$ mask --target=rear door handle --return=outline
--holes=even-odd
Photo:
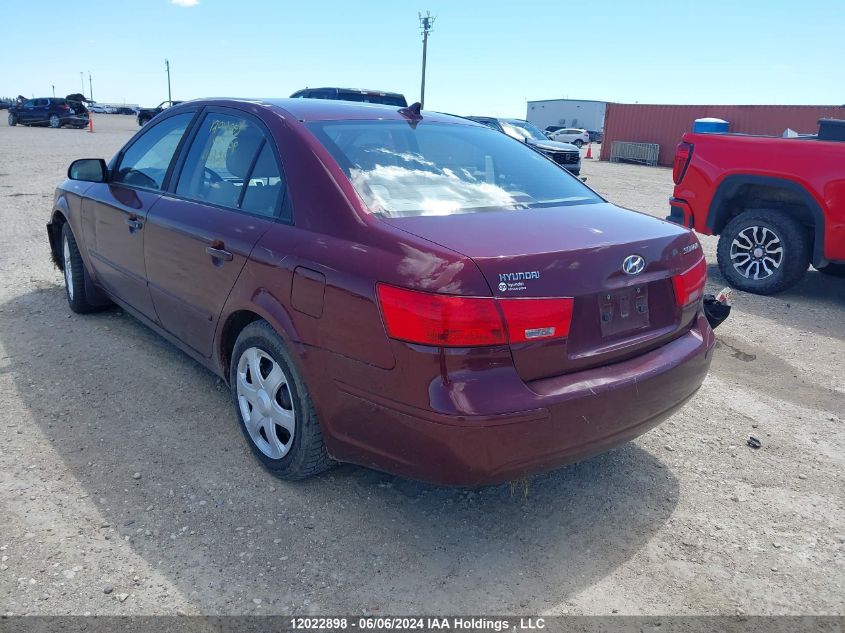
[[[143,225],[141,221],[135,218],[130,217],[125,221],[130,228],[130,230],[138,230],[142,229]]]
[[[232,253],[222,248],[217,248],[210,246],[206,248],[206,253],[210,255],[213,258],[224,261],[232,261],[233,257]]]

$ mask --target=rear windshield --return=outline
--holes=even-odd
[[[371,211],[376,214],[388,217],[459,214],[502,209],[512,210],[602,202],[600,198],[577,179],[538,152],[500,132],[481,126],[459,124],[422,122],[414,126],[402,121],[329,121],[309,123],[309,127],[332,154]]]

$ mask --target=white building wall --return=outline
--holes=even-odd
[[[562,99],[556,100],[528,101],[526,119],[541,129],[552,126],[574,127],[597,131],[603,130],[606,107],[606,102]]]

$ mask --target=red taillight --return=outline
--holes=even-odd
[[[66,104],[59,104],[58,107],[61,110],[65,111],[70,109],[70,107]]]
[[[693,145],[685,141],[681,141],[677,146],[673,164],[673,180],[675,184],[679,184],[684,176],[692,155]]]
[[[702,257],[697,263],[686,271],[678,275],[673,276],[672,279],[676,301],[679,306],[684,307],[700,299],[703,293],[706,280],[706,260]]]
[[[429,293],[399,288],[384,284],[378,284],[377,291],[380,307],[388,334],[392,338],[425,345],[449,347],[466,347],[498,345],[564,337],[568,335],[572,311],[572,299],[497,299],[490,297],[467,297]]]
[[[498,299],[507,327],[509,340],[512,344],[552,338],[563,338],[568,335],[572,316],[573,298],[562,298],[544,299]]]

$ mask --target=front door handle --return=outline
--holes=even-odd
[[[143,223],[135,217],[130,217],[126,219],[126,224],[130,227],[130,231],[140,230],[143,226]]]
[[[232,261],[233,257],[232,253],[222,248],[222,244],[220,249],[213,246],[206,247],[206,253],[210,255],[212,258],[223,261]]]

